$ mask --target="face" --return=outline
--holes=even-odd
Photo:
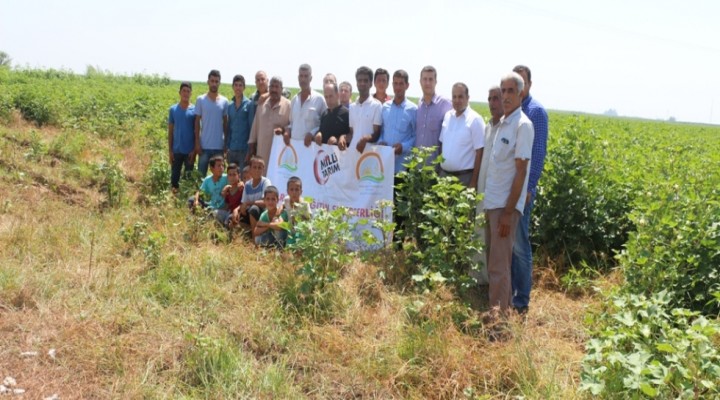
[[[265,72],[261,71],[255,74],[255,85],[259,93],[263,94],[267,92],[268,90],[268,80],[267,75]]]
[[[237,81],[233,83],[233,90],[235,97],[239,98],[242,96],[245,89],[245,85],[240,81]]]
[[[308,71],[300,70],[298,76],[298,82],[301,89],[307,89],[310,87],[310,83],[312,80],[312,76],[310,72],[311,71]]]
[[[227,172],[227,176],[228,182],[232,185],[234,185],[238,183],[240,178],[237,170],[236,169],[232,169]]]
[[[210,76],[207,82],[209,87],[209,91],[212,93],[217,93],[220,83],[220,78],[215,76]]]
[[[384,92],[387,90],[389,83],[387,75],[383,74],[379,75],[378,74],[375,78],[374,84],[378,92]]]
[[[435,73],[431,72],[422,72],[421,74],[420,83],[422,88],[423,94],[427,95],[431,95],[435,93],[435,88],[437,83],[436,80]]]
[[[331,82],[337,84],[337,82],[336,77],[332,74],[327,74],[323,79],[323,86]]]
[[[408,89],[409,85],[409,83],[405,81],[405,79],[401,77],[393,77],[393,83],[392,81],[394,95],[399,98],[404,98],[406,90]]]
[[[277,81],[273,81],[274,82],[271,82],[269,87],[270,99],[274,102],[278,102],[282,94],[283,88],[281,83]]]
[[[270,192],[265,194],[264,199],[265,205],[267,209],[272,209],[277,207],[278,199],[278,198],[277,194]]]
[[[351,96],[352,95],[350,87],[346,85],[341,85],[339,89],[339,98],[341,102],[346,104],[350,102]]]
[[[460,86],[454,86],[452,89],[452,103],[453,107],[456,112],[461,112],[467,108],[469,100],[469,96],[467,95],[464,87]]]
[[[372,88],[372,83],[369,75],[361,74],[356,76],[356,85],[359,92],[361,96],[367,96],[369,93],[371,86]]]
[[[527,97],[529,93],[531,84],[531,81],[528,79],[527,72],[523,70],[523,71],[517,73],[523,78],[524,83],[524,87],[522,93],[521,91],[521,95],[523,99]]]
[[[510,114],[518,108],[521,104],[522,100],[521,93],[517,89],[517,83],[512,79],[501,81],[502,102],[504,113],[506,116]]]
[[[252,179],[251,173],[249,167],[248,169],[243,171],[242,176],[242,180],[245,182],[251,179]]]
[[[185,86],[180,90],[179,94],[180,94],[181,101],[186,102],[188,102],[190,99],[192,92],[192,91],[189,87]]]
[[[302,194],[302,186],[296,182],[291,182],[288,186],[288,194],[292,202],[295,203],[299,202],[301,194]]]
[[[250,168],[250,174],[252,179],[259,179],[261,178],[264,171],[264,164],[256,161],[254,162],[253,162]]]
[[[323,91],[324,89],[324,97],[328,108],[332,109],[338,106],[339,102],[338,93],[336,93],[333,86],[331,85],[325,85]]]
[[[501,94],[500,90],[494,89],[496,90],[490,90],[488,96],[488,103],[491,114],[494,118],[500,118],[504,112],[502,104]]]
[[[212,174],[215,176],[221,176],[223,172],[224,168],[224,163],[221,161],[216,161],[214,165],[211,168]]]

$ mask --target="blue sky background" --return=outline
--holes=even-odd
[[[602,113],[611,108],[626,116],[720,124],[720,25],[715,20],[720,14],[720,2],[706,1],[532,1],[429,1],[425,0],[305,2],[281,0],[252,2],[241,1],[131,0],[112,2],[82,0],[50,1],[0,0],[0,48],[13,58],[13,65],[69,69],[82,73],[89,64],[116,73],[168,74],[171,78],[204,81],[210,68],[220,69],[226,82],[239,72],[251,81],[259,68],[284,78],[287,86],[297,86],[297,66],[307,61],[314,69],[313,87],[319,90],[323,74],[333,71],[339,79],[354,82],[354,71],[359,65],[407,70],[411,78],[409,95],[420,96],[419,70],[429,63],[438,69],[438,92],[447,96],[453,83],[461,80],[469,85],[471,101],[486,101],[487,89],[516,64],[528,64],[533,73],[532,94],[550,109]]]

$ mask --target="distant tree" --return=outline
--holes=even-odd
[[[618,115],[617,111],[614,109],[607,109],[603,114],[607,116],[617,117]]]
[[[672,117],[669,117],[668,121],[671,122],[676,122],[676,118],[674,116],[670,116]]]
[[[4,51],[0,51],[0,66],[10,66],[12,61],[11,57],[5,52]]]

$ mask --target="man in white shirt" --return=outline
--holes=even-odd
[[[382,104],[377,100],[370,96],[370,90],[372,86],[373,78],[373,72],[369,67],[363,66],[356,71],[356,83],[359,94],[357,100],[350,105],[350,113],[349,117],[350,129],[350,134],[341,136],[338,145],[340,150],[344,150],[347,146],[354,144],[359,152],[363,152],[366,142],[376,142],[379,137],[382,124]]]
[[[455,176],[467,187],[475,188],[483,155],[485,126],[482,117],[469,107],[469,90],[466,84],[458,82],[452,86],[452,101],[453,109],[445,114],[439,139],[440,143],[440,153],[443,157],[440,174],[442,176]]]
[[[306,63],[299,66],[298,80],[300,91],[291,101],[290,127],[283,135],[285,144],[289,144],[291,138],[304,141],[307,135],[313,138],[319,129],[321,115],[327,108],[325,100],[323,96],[311,90],[310,84],[312,80],[312,67]]]
[[[515,231],[524,208],[528,176],[528,165],[531,157],[534,134],[532,122],[522,111],[521,106],[524,83],[523,79],[519,74],[512,72],[501,79],[501,90],[504,115],[500,121],[489,161],[485,190],[484,206],[487,220],[486,231],[486,246],[489,252],[488,259],[489,295],[491,307],[499,307],[501,313],[506,314],[511,304],[511,273],[512,251],[516,235]]]

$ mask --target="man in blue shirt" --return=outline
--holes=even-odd
[[[518,65],[512,70],[521,76],[525,84],[522,93],[522,111],[531,120],[534,130],[534,137],[530,165],[526,199],[522,216],[519,221],[516,231],[516,240],[513,248],[512,265],[512,305],[521,315],[528,311],[532,281],[532,249],[530,241],[529,230],[530,217],[536,193],[537,184],[542,174],[547,147],[548,131],[548,115],[543,106],[529,94],[532,83],[530,69],[523,65]]]
[[[227,159],[229,164],[236,163],[240,172],[244,167],[249,162],[248,141],[254,118],[255,110],[254,104],[251,100],[244,96],[245,84],[245,78],[241,75],[236,75],[233,79],[232,88],[233,86],[234,96],[228,108],[228,119],[227,130],[225,136],[225,145],[228,150]]]
[[[209,161],[213,156],[220,155],[224,155],[226,149],[225,145],[224,134],[227,130],[227,121],[228,99],[218,93],[221,78],[219,70],[211,70],[208,76],[208,82],[209,92],[198,97],[196,101],[195,111],[196,115],[195,124],[195,135],[196,139],[195,148],[195,153],[199,156],[198,169],[203,179],[206,175]]]
[[[396,70],[393,75],[392,83],[394,94],[394,98],[383,105],[382,112],[383,126],[382,124],[379,140],[379,144],[388,145],[393,147],[395,155],[395,175],[406,168],[403,164],[412,147],[414,147],[416,138],[416,131],[417,105],[406,99],[405,94],[409,86],[408,72],[402,70]]]
[[[195,138],[194,133],[195,109],[194,105],[190,103],[190,99],[192,92],[192,87],[190,82],[182,82],[179,89],[180,102],[169,108],[168,127],[169,159],[171,166],[171,187],[174,193],[179,187],[179,179],[184,165],[185,175],[187,176],[192,172],[194,165]]]

